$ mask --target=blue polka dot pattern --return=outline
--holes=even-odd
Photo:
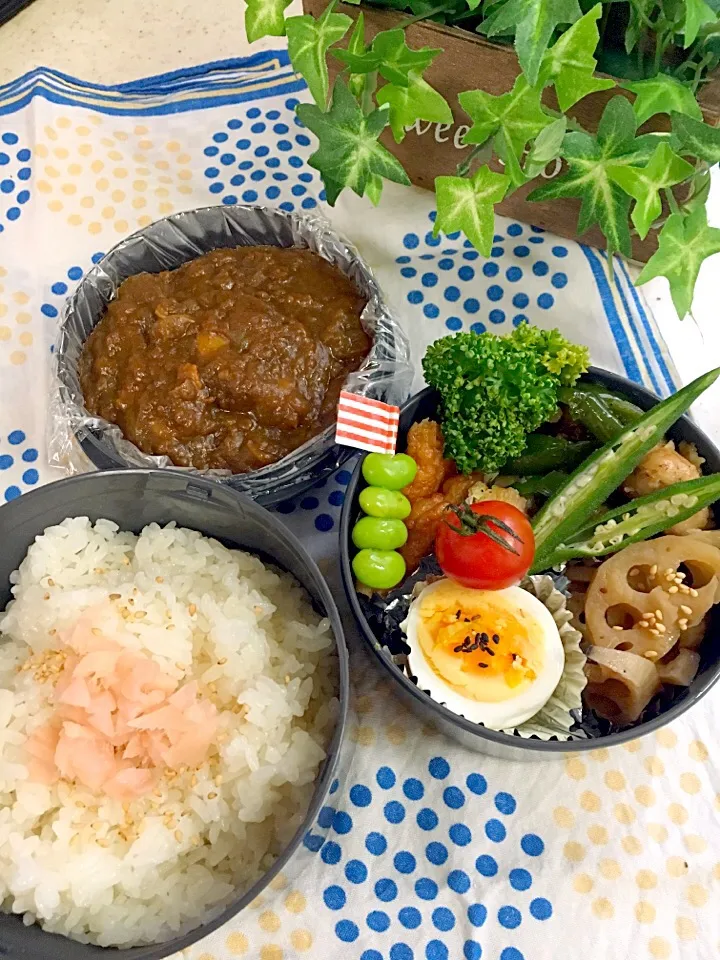
[[[32,167],[28,165],[32,158],[31,150],[25,147],[19,146],[19,136],[13,132],[9,131],[3,135],[0,150],[0,234],[4,231],[8,222],[12,223],[20,218],[23,208],[31,198],[31,191],[22,185],[30,181],[32,176]]]
[[[0,435],[0,502],[8,502],[18,498],[28,489],[37,485],[40,479],[40,474],[37,468],[29,465],[37,462],[39,457],[39,450],[32,445],[24,430],[20,429],[15,429],[5,436]]]

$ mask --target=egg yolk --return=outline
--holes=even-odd
[[[421,648],[429,665],[446,683],[456,688],[466,697],[485,702],[499,702],[516,696],[537,678],[544,666],[544,652],[536,621],[529,613],[516,605],[510,605],[501,591],[470,590],[449,582],[420,599],[418,632]]]

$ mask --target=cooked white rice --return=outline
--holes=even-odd
[[[36,540],[12,581],[14,598],[0,620],[0,896],[5,911],[23,914],[28,924],[36,920],[47,930],[104,946],[160,941],[191,928],[265,872],[302,822],[337,714],[336,658],[328,621],[316,615],[303,588],[291,577],[188,529],[151,524],[139,536],[119,531],[115,523],[75,518],[48,529]],[[121,644],[150,655],[163,669],[181,682],[197,679],[201,693],[233,717],[229,735],[198,770],[163,777],[157,792],[124,805],[64,780],[51,787],[29,781],[24,746],[27,735],[50,718],[51,681],[38,682],[31,671],[18,670],[31,654],[53,649],[56,631],[70,625],[81,612],[107,600],[110,592],[121,595],[112,634]],[[145,613],[145,617],[122,619],[122,609]]]

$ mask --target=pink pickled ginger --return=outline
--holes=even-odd
[[[200,698],[196,681],[181,685],[144,654],[131,651],[89,626],[88,618],[81,617],[64,638],[66,658],[52,697],[54,712],[52,720],[33,731],[26,744],[30,779],[50,785],[61,778],[78,782],[94,791],[122,800],[131,800],[150,791],[166,768],[199,766],[206,758],[217,733],[217,711],[213,703]]]

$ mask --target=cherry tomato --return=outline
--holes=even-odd
[[[363,461],[362,472],[364,478],[370,485],[392,490],[399,490],[411,483],[417,472],[417,463],[408,455],[403,453],[397,454],[391,454],[369,453]]]
[[[464,586],[477,589],[501,589],[518,583],[530,568],[534,554],[534,536],[529,520],[517,507],[503,501],[487,500],[460,507],[448,512],[444,522],[439,527],[435,544],[436,557],[444,573]]]

